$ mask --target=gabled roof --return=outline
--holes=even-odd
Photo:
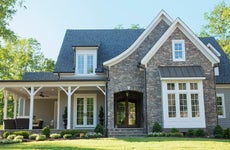
[[[207,58],[213,65],[219,63],[219,59],[212,51],[207,48],[207,46],[202,43],[199,39],[185,24],[180,18],[177,18],[164,34],[158,41],[150,50],[141,61],[141,64],[146,66],[147,68],[147,64],[149,61],[155,54],[164,43],[174,31],[178,28],[190,39]]]
[[[219,74],[220,75],[216,76],[216,83],[219,84],[229,84],[230,82],[230,61],[228,57],[217,42],[214,37],[204,37],[199,39],[206,45],[211,44],[220,54],[219,72]]]
[[[78,46],[95,46],[95,45],[99,46],[98,50],[97,59],[97,67],[96,71],[101,72],[102,70],[102,66],[103,62],[104,62],[111,59],[115,57],[124,51],[141,35],[144,30],[145,29],[124,29],[120,30],[112,29],[110,30],[67,30],[63,41],[62,45],[56,64],[54,72],[68,73],[72,73],[75,72],[75,56],[74,52],[73,47]]]
[[[156,17],[145,30],[137,39],[128,49],[119,55],[103,63],[104,66],[108,66],[109,67],[114,65],[118,63],[126,58],[136,50],[136,48],[140,46],[140,45],[151,32],[159,23],[162,19],[163,20],[169,25],[173,24],[172,23],[172,20],[170,16],[163,10],[161,10],[159,14]]]
[[[22,80],[38,81],[45,81],[54,80],[58,80],[58,76],[51,72],[26,72],[23,74],[23,78]]]

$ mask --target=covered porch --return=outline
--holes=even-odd
[[[102,119],[105,129],[106,127],[106,81],[69,81],[37,81],[33,82],[25,81],[0,81],[0,89],[4,91],[4,111],[3,120],[5,120],[5,123],[3,123],[3,129],[7,129],[6,120],[10,120],[15,122],[15,127],[9,127],[16,129],[27,129],[31,130],[36,129],[35,124],[42,120],[42,126],[48,126],[52,129],[58,130],[67,129],[93,129]],[[13,118],[7,118],[8,103],[8,99],[9,97],[13,98],[14,103],[13,110]],[[24,126],[19,126],[18,120],[24,120]],[[103,119],[99,117],[100,111],[103,111]],[[65,111],[67,114],[67,119],[63,118]],[[66,123],[66,128],[65,125],[65,121]]]

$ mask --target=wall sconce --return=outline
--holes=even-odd
[[[129,95],[129,92],[126,92],[126,97],[130,96]]]

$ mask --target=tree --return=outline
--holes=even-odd
[[[0,0],[0,39],[11,40],[16,40],[17,37],[16,37],[15,33],[11,30],[10,30],[8,26],[9,26],[9,21],[12,20],[12,16],[16,13],[17,9],[17,8],[22,7],[23,3],[23,0]],[[25,6],[24,7],[25,9]]]
[[[229,58],[230,56],[230,5],[228,5],[223,1],[221,2],[215,6],[213,10],[209,13],[206,12],[204,15],[206,21],[207,19],[208,23],[208,24],[204,26],[200,34],[200,36],[204,37],[205,36],[211,36],[215,37],[220,45],[228,56]]]
[[[140,25],[138,24],[131,24],[129,28],[130,29],[141,29]],[[117,24],[119,25],[116,25],[114,29],[125,29],[122,24]]]

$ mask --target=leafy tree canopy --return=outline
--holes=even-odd
[[[204,37],[207,36],[212,36],[216,38],[218,42],[225,52],[229,57],[230,59],[230,5],[228,5],[223,1],[221,2],[215,6],[213,10],[209,13],[206,12],[204,15],[205,18],[208,22],[208,24],[204,26],[200,34],[200,36]]]

